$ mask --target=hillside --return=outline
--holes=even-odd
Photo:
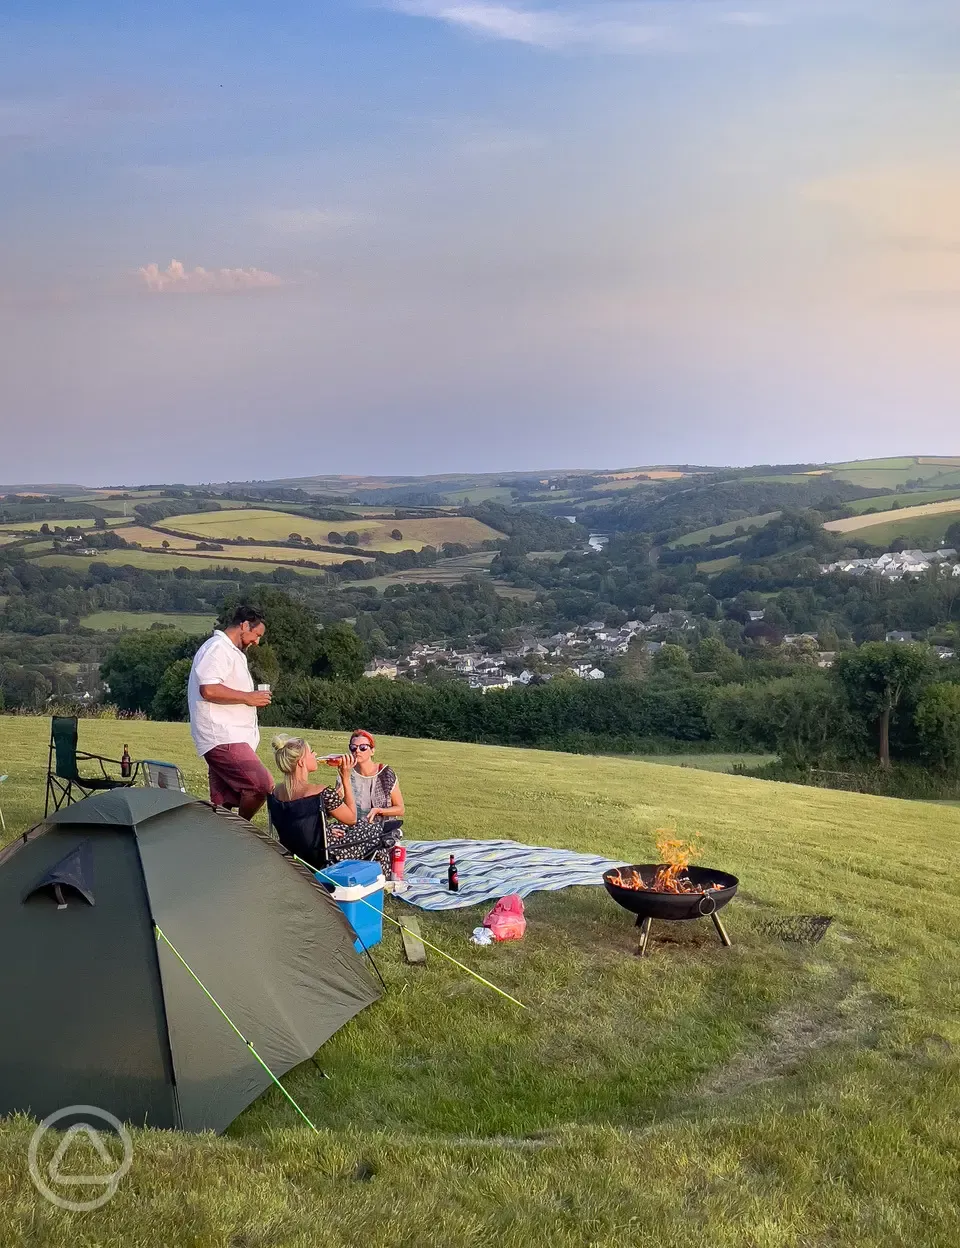
[[[405,740],[382,740],[379,754],[398,769],[408,806],[407,837],[474,835],[589,849],[629,861],[648,861],[658,827],[703,838],[703,862],[738,873],[742,892],[726,913],[734,947],[722,950],[707,923],[655,927],[652,955],[639,962],[631,919],[597,888],[536,895],[527,902],[528,932],[522,943],[478,951],[466,939],[484,911],[420,916],[425,935],[523,1000],[522,1012],[430,953],[426,969],[404,965],[391,934],[376,953],[390,992],[323,1047],[319,1069],[307,1063],[284,1081],[321,1129],[314,1138],[277,1093],[267,1094],[221,1139],[135,1132],[135,1167],[114,1198],[94,1215],[72,1216],[40,1202],[22,1164],[32,1126],[21,1120],[0,1128],[0,1182],[5,1208],[0,1244],[153,1243],[146,1228],[163,1224],[165,1242],[210,1246],[411,1245],[654,1244],[666,1248],[708,1243],[731,1247],[955,1245],[960,1019],[951,981],[960,953],[960,917],[953,899],[960,862],[960,810],[814,790],[639,762]],[[0,758],[11,779],[0,792],[10,839],[41,811],[47,720],[0,717]],[[185,725],[90,720],[81,722],[82,748],[174,759],[186,767],[191,786],[205,793]],[[833,914],[835,923],[819,946],[784,945],[761,934],[761,919],[792,912]],[[312,742],[325,749],[343,742],[318,732]]]

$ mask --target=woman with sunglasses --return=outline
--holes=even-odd
[[[340,777],[337,787],[324,787],[311,780],[320,763],[309,744],[302,738],[279,734],[272,740],[277,766],[285,778],[267,799],[271,822],[282,845],[315,869],[321,869],[331,863],[352,859],[376,859],[385,871],[389,870],[390,851],[395,839],[386,840],[383,824],[357,820],[353,791],[347,778],[353,770],[355,755],[329,756],[326,761],[339,769]]]
[[[405,810],[403,798],[395,772],[389,767],[375,761],[376,742],[372,734],[364,730],[356,730],[350,737],[349,752],[354,765],[348,772],[342,772],[338,785],[338,793],[345,797],[345,777],[349,775],[349,782],[356,810],[356,823],[350,831],[353,838],[366,838],[369,843],[381,845],[374,855],[386,871],[390,871],[390,850],[395,842],[402,838],[401,821]],[[337,830],[337,824],[330,824],[331,830]]]

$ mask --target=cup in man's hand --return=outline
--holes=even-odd
[[[270,684],[264,684],[257,684],[257,692],[270,692],[271,688]]]

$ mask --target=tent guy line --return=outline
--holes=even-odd
[[[418,937],[423,944],[482,983],[521,1008],[526,1008],[522,1002],[480,975],[473,970],[427,940],[422,935]],[[325,872],[313,867],[293,853],[292,857],[316,875],[325,877],[331,884],[336,885],[336,881],[327,876]],[[383,912],[382,917],[402,931],[407,930],[402,923]],[[375,906],[364,898],[358,898],[359,901],[380,913],[379,907]]]
[[[252,1041],[247,1039],[177,949],[163,932],[158,924],[154,923],[154,930],[157,937],[163,941],[210,1001],[237,1035],[298,1113],[316,1134],[320,1134],[319,1130],[283,1085],[257,1051]]]

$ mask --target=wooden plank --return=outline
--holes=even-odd
[[[401,935],[406,961],[412,964],[426,963],[426,951],[421,939],[421,933],[418,920],[414,917],[404,917],[401,921]]]

